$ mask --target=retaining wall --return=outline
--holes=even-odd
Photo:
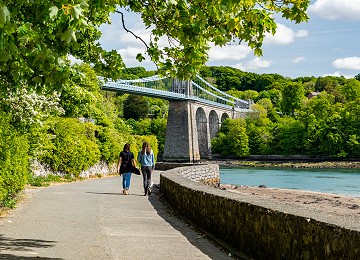
[[[197,180],[207,177],[212,178],[220,174],[213,172],[219,167],[199,165],[199,166],[177,168],[163,172],[160,177],[160,189],[165,199],[182,215],[210,233],[215,234],[217,238],[231,245],[241,252],[256,259],[360,259],[360,230],[352,230],[333,224],[316,220],[316,216],[308,212],[302,212],[300,207],[290,207],[263,201],[257,198],[245,197],[239,194],[213,188],[183,177],[187,176]]]

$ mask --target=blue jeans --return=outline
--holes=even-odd
[[[122,181],[123,189],[124,189],[128,190],[130,186],[131,172],[126,172],[128,173],[125,173],[121,176],[123,176],[123,183]]]

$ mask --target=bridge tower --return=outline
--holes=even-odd
[[[195,162],[200,160],[200,156],[196,126],[196,122],[192,116],[193,104],[187,100],[170,100],[169,103],[168,118],[167,122],[165,144],[163,158],[164,161],[187,162]],[[184,94],[188,96],[192,95],[192,87],[190,81],[184,81],[173,79],[172,92]]]
[[[223,120],[227,118],[236,118],[243,115],[231,109],[221,108],[207,104],[205,104],[198,100],[194,99],[193,90],[191,81],[182,81],[174,79],[171,92],[182,93],[189,98],[182,100],[169,100],[169,105],[163,161],[176,162],[198,162],[202,159],[212,159],[211,146],[211,140],[217,133]]]

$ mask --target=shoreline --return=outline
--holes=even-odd
[[[303,161],[287,160],[278,160],[274,161],[266,160],[244,160],[238,159],[240,160],[230,159],[226,159],[222,160],[210,160],[207,162],[216,163],[221,166],[240,167],[270,167],[277,168],[275,167],[282,168],[325,168],[334,169],[338,168],[345,169],[343,168],[352,169],[360,169],[360,161],[324,161],[318,162],[302,160]]]

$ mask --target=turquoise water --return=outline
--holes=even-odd
[[[291,189],[312,191],[343,195],[347,195],[355,197],[360,197],[360,169],[312,169],[266,168],[243,167],[239,168],[230,168],[220,167],[220,180],[221,184],[228,184],[250,186],[255,186],[264,185],[269,188],[282,188]]]

